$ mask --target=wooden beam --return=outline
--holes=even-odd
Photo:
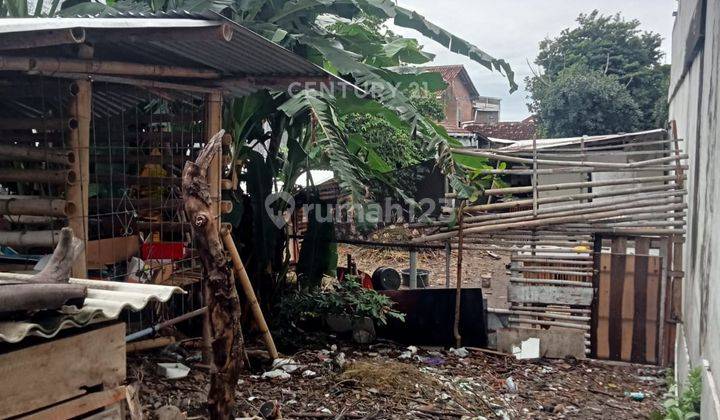
[[[220,77],[220,73],[214,70],[155,64],[148,64],[90,59],[80,59],[49,57],[0,56],[0,71],[15,71],[30,72],[37,74],[52,75],[56,73],[72,73],[112,75],[188,78],[201,79],[216,79]]]
[[[130,43],[156,41],[170,42],[183,40],[183,42],[206,41],[223,41],[227,42],[231,41],[234,33],[233,24],[222,23],[214,26],[191,28],[136,28],[111,29],[107,28],[97,29],[87,29],[86,39],[93,44],[99,43],[119,41],[125,43]]]
[[[92,86],[89,80],[77,80],[71,88],[71,97],[69,109],[69,113],[77,123],[69,131],[69,146],[76,158],[72,164],[73,171],[78,175],[78,182],[67,185],[66,193],[69,201],[75,203],[75,210],[69,217],[68,226],[72,228],[75,236],[81,239],[86,249],[88,237],[89,187],[90,176],[89,165],[89,149],[90,127],[92,112]],[[77,259],[73,267],[73,276],[83,278],[87,277],[86,260],[86,255],[84,250],[82,255]]]

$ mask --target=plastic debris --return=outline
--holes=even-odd
[[[189,367],[180,363],[159,363],[157,364],[160,374],[164,376],[168,379],[177,379],[186,377],[190,371]]]
[[[292,373],[299,369],[302,366],[294,360],[290,358],[278,358],[273,361],[272,366],[273,369],[281,369],[288,373]]]
[[[642,402],[645,398],[645,394],[642,392],[625,392],[625,396],[631,398],[632,400]]]
[[[515,355],[516,359],[521,360],[536,359],[540,357],[540,339],[532,337],[526,340],[522,341],[520,347],[512,345],[512,354]]]
[[[468,350],[463,347],[459,347],[461,348],[450,348],[449,351],[450,354],[453,354],[460,358],[464,358],[468,356],[470,354]]]
[[[278,379],[283,380],[292,378],[291,377],[291,375],[285,371],[281,369],[273,369],[275,370],[268,371],[263,373],[261,377],[265,379]]]
[[[518,392],[518,388],[512,377],[511,376],[506,379],[506,387],[509,393],[510,393],[514,394]]]
[[[314,371],[310,370],[306,370],[302,372],[302,377],[305,378],[311,378],[316,376],[318,374]]]

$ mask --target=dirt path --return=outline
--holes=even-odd
[[[237,414],[246,417],[256,415],[264,403],[276,401],[284,418],[395,418],[400,419],[431,418],[439,419],[478,418],[546,419],[550,418],[605,419],[645,418],[659,408],[666,389],[663,370],[658,368],[569,360],[518,361],[511,357],[499,356],[473,351],[465,358],[437,348],[420,348],[414,354],[387,341],[363,348],[338,343],[339,348],[318,348],[305,350],[292,356],[292,365],[297,367],[282,379],[270,379],[261,375],[271,367],[253,362],[252,371],[244,370],[236,388]],[[158,376],[155,363],[167,360],[167,353],[155,352],[129,358],[129,381],[140,383],[140,398],[143,409],[148,414],[165,405],[174,405],[193,418],[205,418],[204,404],[208,383],[207,371],[189,362],[184,362],[193,368],[190,375],[184,379],[170,380]],[[635,401],[627,393],[642,392],[642,401]]]

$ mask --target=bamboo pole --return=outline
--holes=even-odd
[[[70,151],[54,148],[28,147],[4,144],[0,144],[0,160],[5,161],[36,161],[60,164],[61,165],[70,165],[74,160],[74,153]]]
[[[461,304],[462,284],[463,245],[463,222],[465,201],[462,201],[458,209],[458,220],[459,232],[458,236],[459,244],[457,262],[456,292],[455,301],[455,313],[453,329],[453,333],[456,343],[457,348],[461,347],[462,343],[462,339],[459,326],[460,324]]]
[[[20,182],[37,183],[55,185],[75,184],[77,179],[77,172],[74,170],[53,170],[31,169],[23,169],[3,168],[0,172],[0,182]]]
[[[29,130],[34,129],[39,131],[58,130],[65,128],[69,121],[58,118],[49,118],[45,119],[35,118],[0,118],[0,130]],[[13,136],[5,135],[11,138]]]
[[[465,234],[471,234],[522,227],[542,226],[577,221],[585,221],[589,220],[591,216],[598,217],[602,216],[605,217],[618,216],[637,213],[666,211],[687,208],[687,204],[672,204],[674,205],[657,206],[653,206],[638,208],[626,208],[627,206],[621,207],[621,210],[608,211],[596,213],[589,213],[567,216],[553,216],[545,218],[524,221],[500,223],[492,225],[472,227],[465,230]],[[448,239],[457,236],[457,231],[450,231],[412,239],[412,242],[418,243]]]
[[[452,149],[453,153],[464,155],[488,158],[494,160],[532,165],[560,166],[565,167],[590,167],[600,169],[632,169],[642,167],[687,159],[687,154],[657,158],[628,163],[614,163],[587,161],[571,161],[543,159],[532,159],[516,157],[495,152],[491,152],[461,149]]]
[[[88,236],[89,186],[90,175],[89,170],[89,147],[90,127],[92,112],[92,86],[89,80],[77,80],[70,87],[71,99],[68,112],[76,123],[70,125],[68,146],[76,158],[71,165],[72,171],[78,175],[78,182],[67,182],[66,189],[67,200],[75,204],[74,212],[68,215],[68,225],[73,231],[76,237],[82,240],[85,246],[80,257],[76,259],[73,268],[73,277],[87,278],[86,257],[86,252]]]
[[[562,322],[553,321],[535,320],[530,320],[517,317],[511,317],[508,319],[510,323],[511,322],[522,324],[531,324],[549,326],[557,326],[567,328],[586,330],[590,330],[590,326],[581,324]]]
[[[679,192],[673,191],[668,193],[655,194],[649,195],[635,199],[629,199],[622,203],[612,202],[608,203],[602,202],[593,202],[566,206],[548,207],[538,210],[538,216],[529,215],[525,215],[525,211],[512,213],[503,213],[501,217],[483,217],[478,220],[473,217],[469,218],[473,221],[467,225],[472,227],[492,225],[500,222],[504,223],[521,221],[540,220],[553,217],[567,216],[611,210],[631,208],[636,208],[646,206],[655,206],[661,204],[681,203],[684,192]],[[627,215],[618,213],[618,217]],[[523,213],[522,215],[514,216],[517,213]],[[450,231],[457,229],[451,228],[446,229]]]
[[[29,248],[33,247],[48,248],[54,247],[57,244],[60,237],[60,230],[42,230],[40,231],[0,231],[0,246],[4,246],[22,248]]]
[[[521,315],[526,316],[531,316],[543,318],[550,318],[562,320],[566,320],[583,322],[587,322],[591,320],[591,318],[586,316],[575,316],[571,315],[555,314],[551,313],[552,309],[543,312],[535,311],[529,311],[514,309],[504,309],[488,308],[488,312],[503,314]]]
[[[270,356],[273,360],[279,357],[273,338],[268,327],[251,283],[249,277],[232,238],[229,227],[223,226],[221,233],[224,244],[231,258],[235,272],[239,280],[258,327],[262,335]]]
[[[66,44],[78,44],[84,42],[86,37],[86,33],[85,29],[81,27],[76,28],[49,30],[33,32],[31,36],[26,33],[16,33],[4,34],[0,42],[0,50],[18,50],[54,46]]]
[[[547,306],[543,307],[511,306],[509,310],[517,310],[537,312],[554,312],[577,313],[589,314],[593,311],[590,309],[584,309],[565,307]]]
[[[626,172],[631,169],[634,172],[663,172],[668,170],[668,166],[663,165],[644,166],[629,168],[610,168],[588,167],[576,167],[572,166],[543,169],[538,169],[537,172],[540,175],[561,174],[582,173],[607,173]],[[511,175],[533,175],[532,169],[479,169],[475,172],[480,175],[498,174]],[[683,170],[688,169],[688,164],[678,165]]]
[[[66,216],[75,212],[76,208],[74,204],[65,200],[59,199],[34,198],[29,199],[0,198],[0,214],[5,215],[20,215],[43,216],[52,216],[61,217]]]
[[[592,287],[592,283],[583,281],[561,280],[545,279],[541,279],[518,277],[511,277],[509,282],[521,283],[544,284],[549,285],[564,286],[587,287]]]
[[[37,74],[52,75],[56,73],[75,73],[113,75],[146,76],[165,78],[172,78],[219,79],[221,74],[215,70],[153,64],[148,64],[90,59],[75,59],[52,57],[0,56],[0,70],[30,72]]]
[[[675,186],[663,184],[643,187],[636,187],[620,189],[613,189],[608,191],[583,193],[537,198],[537,194],[535,191],[532,199],[510,201],[497,203],[469,206],[467,211],[471,212],[484,211],[522,207],[529,205],[533,205],[534,214],[537,214],[537,206],[540,204],[547,204],[564,202],[569,201],[579,201],[597,198],[601,198],[614,197],[622,195],[633,195],[651,192],[665,191],[675,189]]]

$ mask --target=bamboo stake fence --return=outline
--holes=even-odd
[[[527,184],[498,189],[494,182],[479,200],[464,207],[462,225],[455,225],[448,216],[412,225],[423,230],[423,235],[414,239],[415,243],[448,243],[453,248],[474,252],[491,250],[511,252],[510,279],[508,290],[509,308],[494,308],[489,311],[509,316],[510,325],[534,328],[563,328],[591,330],[591,305],[593,301],[593,279],[597,272],[594,260],[596,234],[608,234],[631,237],[672,238],[681,242],[685,234],[686,205],[684,184],[687,155],[679,151],[680,139],[670,139],[665,131],[656,131],[650,134],[639,133],[588,142],[583,138],[557,146],[548,146],[538,139],[495,150],[453,149],[453,153],[486,158],[495,169],[480,170],[480,174],[525,176]],[[443,217],[457,211],[454,207],[443,208]],[[498,169],[500,161],[508,163],[506,169]],[[445,198],[454,199],[458,196],[451,192]],[[590,351],[590,341],[586,341],[586,352]]]

